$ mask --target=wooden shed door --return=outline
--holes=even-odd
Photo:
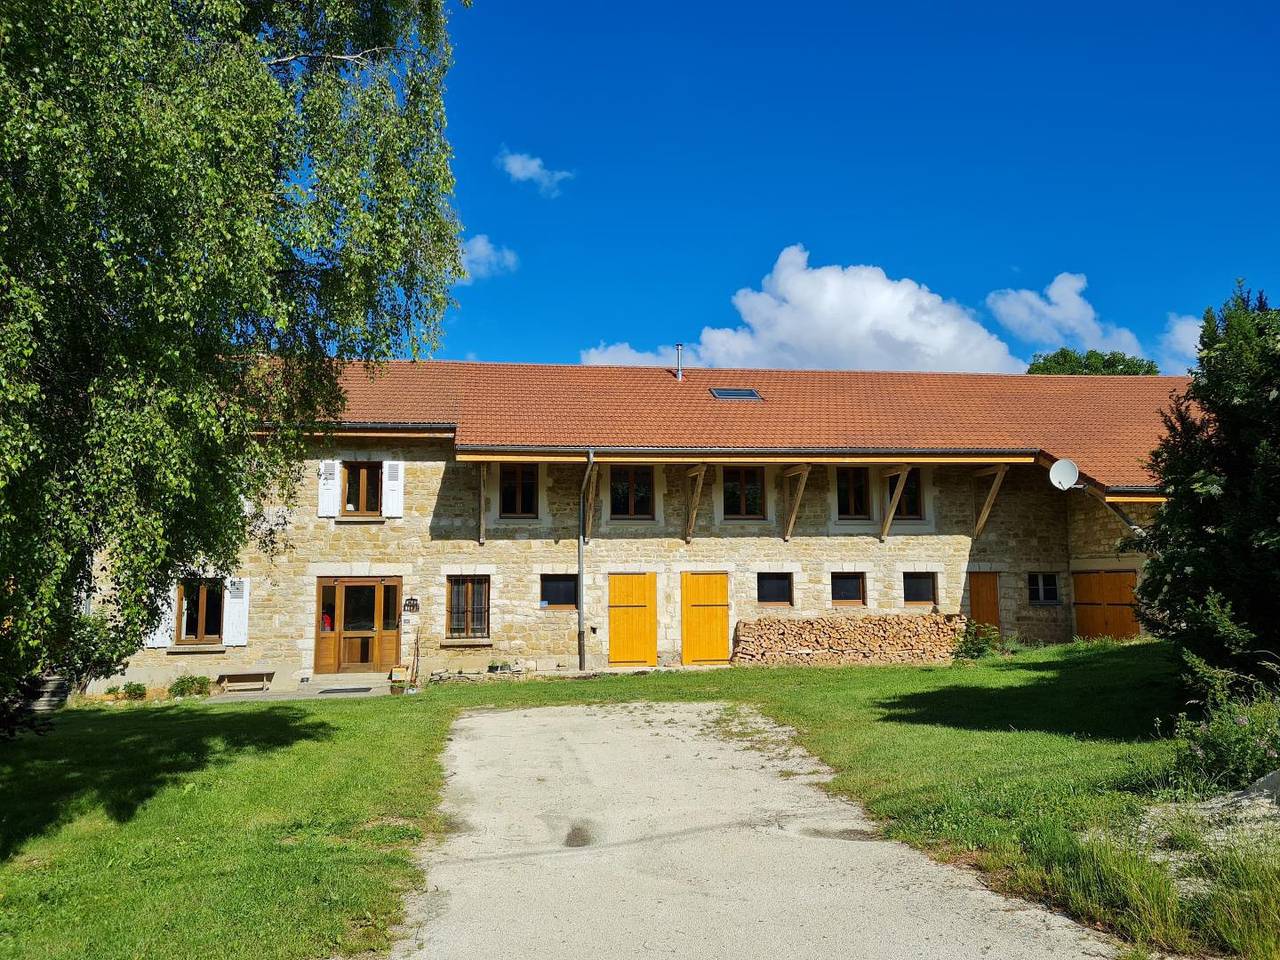
[[[651,573],[610,574],[609,583],[609,664],[614,665],[656,665],[657,656],[656,649],[657,620],[656,615],[656,574]]]
[[[728,576],[724,573],[684,572],[682,576],[682,663],[690,664],[726,663],[730,658],[729,627]]]
[[[998,573],[992,572],[971,572],[968,574],[969,590],[970,617],[973,621],[1000,628]]]
[[[1077,635],[1084,637],[1107,636],[1117,638],[1128,638],[1138,635],[1140,629],[1135,610],[1135,591],[1137,575],[1135,571],[1100,571],[1073,573],[1074,603]]]

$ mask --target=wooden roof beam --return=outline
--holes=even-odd
[[[686,471],[685,483],[686,497],[686,518],[684,536],[686,544],[691,543],[705,475],[708,468],[706,464],[700,464]]]
[[[784,541],[789,541],[792,535],[802,497],[811,468],[811,464],[799,464],[784,471],[784,488],[787,492],[789,503],[788,514],[783,536]],[[790,481],[794,478],[796,482],[794,496],[790,492]]]
[[[881,472],[885,478],[902,475],[902,479],[894,486],[894,492],[885,511],[880,532],[880,538],[882,542],[886,539],[904,490],[906,485],[906,474],[910,471],[910,466],[906,464],[899,464]]]
[[[591,538],[598,494],[600,476],[598,463],[593,463],[587,468],[589,474],[586,480],[587,498],[584,515],[585,523],[583,534],[584,543],[589,543]]]
[[[976,522],[973,537],[974,541],[980,537],[987,522],[997,496],[1008,471],[1008,465],[1001,465],[992,469],[979,471],[974,476],[992,475],[992,482]]]

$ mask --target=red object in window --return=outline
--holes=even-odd
[[[322,629],[325,633],[333,630],[333,620],[332,615],[328,612],[324,612],[322,615]]]

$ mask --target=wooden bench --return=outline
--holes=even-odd
[[[223,673],[218,675],[217,684],[223,692],[267,691],[274,676],[274,671],[265,669],[260,671],[250,670],[233,673]]]

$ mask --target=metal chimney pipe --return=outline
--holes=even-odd
[[[676,368],[675,377],[678,382],[683,380],[683,343],[677,343],[675,347],[676,351]]]

